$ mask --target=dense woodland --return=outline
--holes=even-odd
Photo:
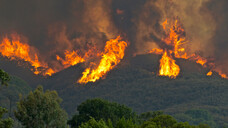
[[[181,67],[181,73],[179,77],[175,79],[170,79],[166,77],[161,77],[157,76],[158,62],[159,57],[152,55],[139,55],[123,61],[113,70],[106,75],[106,78],[102,79],[95,83],[89,83],[85,85],[79,85],[76,82],[84,68],[82,63],[53,75],[52,77],[44,78],[40,76],[35,76],[28,70],[21,67],[16,67],[14,63],[6,60],[0,62],[0,68],[9,73],[11,80],[7,82],[8,86],[1,85],[0,90],[0,106],[5,110],[0,112],[6,114],[2,117],[6,119],[9,117],[14,120],[14,127],[30,125],[25,123],[20,118],[25,116],[20,115],[26,109],[31,107],[32,112],[34,107],[29,106],[28,100],[36,91],[45,98],[39,102],[48,102],[46,107],[50,104],[54,105],[58,111],[56,117],[58,117],[58,113],[62,113],[60,118],[56,119],[63,123],[57,125],[64,127],[68,126],[86,128],[90,127],[95,128],[107,128],[111,127],[115,128],[136,127],[148,128],[167,127],[177,128],[198,127],[210,127],[215,128],[228,127],[228,93],[228,81],[220,78],[218,74],[214,73],[210,78],[205,75],[208,70],[193,62],[182,60],[176,60]],[[44,123],[36,122],[46,127],[54,127],[55,123],[51,121],[51,117],[44,114],[42,119],[47,119],[48,121]],[[49,102],[49,97],[54,98],[54,103]],[[36,98],[35,95],[30,100]],[[23,104],[28,106],[23,108]]]

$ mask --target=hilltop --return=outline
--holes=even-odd
[[[97,97],[127,105],[128,106],[133,108],[138,113],[161,110],[169,114],[176,116],[177,119],[184,121],[188,121],[194,123],[198,123],[193,118],[185,114],[191,111],[198,110],[207,111],[206,117],[198,117],[203,121],[208,121],[213,126],[215,121],[220,126],[226,126],[226,120],[228,117],[228,80],[222,79],[215,73],[210,77],[206,76],[206,74],[209,70],[204,68],[200,65],[190,61],[178,59],[176,63],[181,67],[181,74],[176,79],[172,79],[165,77],[161,77],[157,75],[160,56],[154,55],[137,55],[137,56],[124,60],[113,70],[108,73],[105,78],[100,80],[95,83],[89,83],[85,85],[81,85],[76,83],[84,69],[84,64],[82,63],[72,67],[70,67],[50,77],[41,79],[32,84],[39,84],[43,85],[45,89],[56,90],[59,94],[63,101],[62,105],[68,113],[69,115],[73,115],[76,111],[77,105],[89,98],[93,98]]]

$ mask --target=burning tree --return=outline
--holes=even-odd
[[[209,63],[207,59],[195,54],[188,54],[185,47],[183,46],[185,45],[187,41],[185,37],[186,36],[185,31],[182,26],[179,19],[177,18],[176,17],[174,21],[171,20],[170,23],[166,20],[162,23],[164,31],[165,31],[165,38],[162,39],[160,47],[162,48],[156,48],[151,50],[149,53],[162,55],[162,57],[160,61],[160,65],[159,74],[161,76],[167,76],[171,78],[176,78],[179,74],[180,70],[179,66],[175,63],[175,58],[187,59],[195,62],[205,67],[207,67],[211,68],[211,71],[207,73],[208,76],[211,76],[213,72],[212,71],[215,71],[219,73],[223,78],[227,78],[227,76],[220,71],[216,70],[214,67],[215,64],[213,63]]]

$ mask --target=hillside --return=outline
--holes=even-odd
[[[21,94],[24,95],[28,94],[32,89],[26,82],[27,81],[25,81],[20,78],[15,76],[11,76],[11,82],[10,80],[9,85],[8,87],[2,86],[0,86],[0,106],[8,109],[9,111],[9,115],[12,116],[14,111],[15,109],[16,111],[16,103],[17,103],[19,99],[19,95]]]
[[[97,97],[127,105],[127,106],[132,107],[135,111],[139,113],[151,111],[161,110],[169,114],[173,115],[178,119],[182,121],[188,121],[195,124],[202,122],[208,123],[212,126],[228,126],[227,122],[228,116],[228,80],[222,79],[215,73],[212,77],[207,77],[205,74],[209,71],[198,64],[184,60],[177,60],[177,64],[180,65],[181,71],[180,75],[175,79],[170,79],[166,77],[161,77],[157,76],[157,73],[159,65],[159,56],[153,55],[139,55],[127,60],[122,61],[115,69],[108,73],[105,79],[100,80],[95,83],[89,83],[86,85],[80,85],[76,83],[84,69],[82,63],[64,70],[45,79],[41,78],[39,82],[31,83],[36,85],[40,84],[43,85],[45,89],[56,90],[59,94],[63,101],[62,105],[68,113],[69,115],[73,115],[76,111],[77,105],[89,98],[93,98]],[[189,113],[201,112],[202,117],[195,117]]]
[[[181,75],[176,79],[170,79],[166,77],[160,77],[156,75],[159,65],[158,66],[159,57],[154,55],[140,55],[123,62],[116,68],[107,74],[106,78],[95,83],[89,83],[86,85],[80,85],[75,83],[81,75],[80,75],[83,70],[83,64],[78,65],[69,68],[47,79],[43,84],[48,89],[55,89],[63,99],[63,106],[71,116],[74,112],[75,113],[77,105],[89,98],[98,97],[124,104],[132,108],[139,113],[149,111],[162,110],[170,114],[175,115],[180,119],[191,120],[188,118],[186,119],[186,115],[179,115],[193,109],[205,109],[213,116],[215,121],[222,126],[224,126],[228,117],[228,93],[227,95],[228,87],[228,81],[220,78],[216,73],[211,77],[207,77],[206,74],[208,70],[203,68],[198,64],[184,60],[177,60],[177,62],[181,68]]]

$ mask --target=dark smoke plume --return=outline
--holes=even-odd
[[[47,0],[0,0],[0,37],[13,33],[17,33],[26,37],[27,43],[37,49],[41,58],[58,69],[61,69],[62,65],[56,60],[56,55],[64,56],[64,50],[80,50],[82,54],[87,50],[87,45],[92,44],[98,47],[98,49],[102,50],[106,41],[119,35],[123,36],[125,40],[129,41],[130,45],[128,48],[128,56],[140,53],[147,53],[150,49],[158,47],[164,33],[160,24],[168,18],[179,17],[184,27],[188,41],[186,45],[190,53],[199,53],[205,57],[214,57],[217,65],[228,72],[228,69],[226,68],[228,55],[227,50],[228,46],[227,39],[228,28],[227,24],[228,20],[227,0]]]

